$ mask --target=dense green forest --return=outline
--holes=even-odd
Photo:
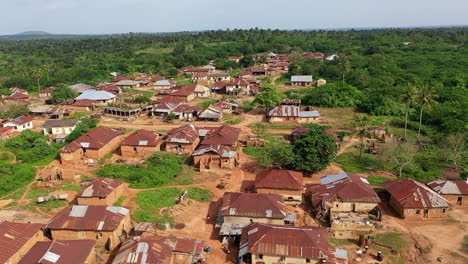
[[[437,135],[466,130],[468,111],[468,94],[467,90],[468,70],[468,28],[445,28],[441,29],[395,29],[352,31],[316,31],[240,30],[168,34],[130,34],[102,37],[85,37],[78,39],[48,39],[0,42],[0,78],[4,93],[9,92],[4,88],[19,87],[34,91],[52,85],[71,84],[81,82],[91,84],[99,80],[109,80],[109,73],[115,71],[131,75],[140,72],[159,74],[169,77],[177,75],[177,69],[184,66],[203,65],[214,59],[218,68],[250,66],[253,62],[252,57],[255,53],[271,51],[290,54],[293,63],[284,79],[294,74],[312,74],[315,79],[324,78],[332,84],[311,89],[304,95],[300,95],[304,102],[315,106],[334,107],[351,107],[370,114],[401,116],[408,110],[409,120],[419,120],[421,107],[426,107],[422,113],[423,133]],[[414,102],[408,104],[401,99],[408,86],[429,86],[431,91],[431,103],[426,105]],[[343,55],[339,60],[330,61],[304,60],[301,52],[320,52]],[[245,56],[239,65],[227,62],[227,57],[232,55]]]

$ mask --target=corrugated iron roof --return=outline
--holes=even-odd
[[[223,197],[223,203],[220,211],[223,216],[239,216],[257,218],[266,218],[283,219],[287,216],[285,206],[283,202],[283,196],[276,194],[250,193],[230,192],[226,192]]]
[[[47,228],[53,230],[91,231],[114,231],[129,212],[128,208],[122,207],[86,205],[88,206],[70,205],[61,211],[53,218],[49,222],[46,227]]]
[[[100,127],[90,131],[84,135],[73,141],[64,147],[59,151],[64,152],[73,152],[82,147],[86,148],[95,149],[100,149],[116,137],[122,134],[122,132],[117,130],[105,127]]]
[[[111,194],[114,190],[122,184],[125,182],[121,179],[117,179],[100,177],[101,178],[97,178],[85,186],[85,187],[77,196],[77,197],[88,198],[93,197],[97,197],[104,198]]]
[[[255,183],[255,187],[258,188],[285,189],[288,190],[302,190],[303,184],[303,173],[289,170],[272,169],[266,170],[261,172],[256,175]]]
[[[397,181],[391,181],[383,183],[382,185],[403,208],[416,208],[420,209],[431,208],[446,208],[449,206],[449,202],[438,194],[425,185],[412,179],[405,179]]]
[[[208,145],[232,145],[232,146],[236,145],[240,132],[240,129],[238,128],[226,125],[222,125],[222,126],[216,128],[208,133],[202,141],[201,144]]]
[[[198,156],[203,155],[209,153],[215,153],[222,157],[229,158],[233,157],[235,156],[237,152],[236,147],[232,146],[216,145],[200,145],[195,151],[192,155],[193,156]]]
[[[81,263],[85,263],[89,255],[93,254],[95,242],[94,240],[54,240],[52,241],[41,241],[36,243],[21,260],[18,264],[34,264],[38,263],[43,264],[62,264]]]
[[[313,80],[312,75],[307,75],[303,76],[291,76],[291,82],[312,82]]]
[[[43,127],[47,128],[60,127],[72,127],[79,123],[80,121],[76,119],[66,119],[62,120],[47,120],[43,123]]]
[[[275,225],[257,223],[253,223],[243,229],[240,245],[240,250],[239,255],[241,256],[247,253],[260,254],[268,256],[281,256],[301,258],[320,259],[327,259],[330,253],[326,228],[306,226],[302,227],[290,227]]]
[[[101,101],[113,99],[117,96],[109,92],[102,90],[96,91],[98,90],[84,90],[79,96],[74,99],[77,100],[92,100]]]
[[[468,182],[463,180],[457,180],[453,181],[447,180],[448,181],[435,180],[437,181],[432,181],[425,184],[429,186],[429,187],[437,193],[443,195],[468,195]]]
[[[5,123],[13,123],[18,125],[22,125],[30,122],[34,120],[33,119],[31,116],[21,116],[2,122]]]
[[[166,140],[167,142],[176,143],[182,143],[191,144],[195,142],[198,138],[199,137],[198,130],[194,125],[186,125],[181,127],[173,129],[172,130],[168,132],[168,136]]]
[[[22,223],[8,222],[10,221],[0,220],[0,263],[8,263],[8,260],[21,248],[37,233],[44,227],[44,225],[38,224]]]
[[[123,141],[122,145],[125,146],[143,146],[141,143],[143,141],[147,142],[144,146],[153,147],[159,146],[161,142],[161,140],[159,140],[159,136],[158,133],[151,131],[143,129],[136,131],[132,133]]]

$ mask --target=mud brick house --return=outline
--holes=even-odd
[[[219,235],[225,236],[238,235],[242,234],[242,228],[252,223],[263,223],[283,225],[288,222],[293,222],[296,216],[292,214],[288,214],[281,195],[275,194],[250,193],[230,192],[226,192],[223,197],[223,203],[218,213],[218,217],[216,227],[220,227]]]
[[[403,218],[406,220],[438,220],[447,218],[448,212],[449,202],[444,198],[425,185],[412,179],[402,179],[404,180],[386,182],[382,185],[391,195],[389,203],[399,214]]]
[[[321,184],[313,185],[308,185],[306,196],[310,198],[311,203],[317,219],[324,220],[331,223],[332,228],[344,230],[347,229],[373,229],[374,225],[369,225],[370,220],[380,220],[381,214],[378,205],[381,201],[378,195],[365,179],[357,175],[344,173],[329,175],[321,177]]]
[[[208,80],[208,74],[203,72],[196,72],[198,73],[194,73],[191,77],[191,80],[192,82],[196,82],[201,81]]]
[[[154,87],[156,90],[160,90],[169,89],[175,86],[175,83],[173,81],[167,80],[159,80],[154,83]]]
[[[287,62],[276,62],[278,63],[274,63],[272,66],[273,69],[281,71],[288,71],[289,67],[289,63]]]
[[[30,116],[21,116],[3,122],[2,125],[4,127],[13,127],[13,130],[19,132],[21,132],[27,129],[32,129],[33,127],[33,118]]]
[[[68,135],[75,129],[77,125],[80,121],[76,119],[65,119],[63,120],[46,120],[43,124],[43,131],[45,135],[59,136],[63,135],[67,136]]]
[[[267,113],[267,118],[269,122],[274,123],[312,123],[317,121],[320,117],[320,113],[317,111],[302,111],[298,105],[284,105],[284,104],[274,108]]]
[[[230,74],[225,72],[220,72],[218,73],[213,73],[209,75],[209,80],[216,82],[229,81],[231,78]]]
[[[68,87],[74,90],[79,93],[83,93],[82,92],[87,90],[94,89],[94,87],[93,86],[81,83],[78,84],[75,84]]]
[[[467,206],[468,203],[466,201],[468,194],[468,181],[458,180],[453,181],[447,180],[446,181],[436,180],[437,181],[432,181],[425,184],[437,193],[447,200],[451,205],[460,206]]]
[[[49,221],[46,227],[46,232],[52,239],[63,240],[96,240],[96,246],[104,246],[108,250],[112,250],[122,241],[126,238],[133,226],[129,213],[129,209],[124,207],[83,205],[71,205],[65,208]]]
[[[0,220],[0,263],[9,264],[14,264],[18,263],[23,256],[33,247],[36,242],[44,240],[43,229],[44,225],[38,224],[8,222],[10,221]]]
[[[218,122],[222,120],[223,118],[223,111],[219,108],[211,105],[202,111],[200,113],[198,117],[199,120],[212,121]]]
[[[304,54],[303,52],[303,57],[307,59],[311,59],[324,60],[325,56],[325,54],[320,52],[305,52]]]
[[[123,90],[124,89],[132,89],[139,88],[141,84],[141,81],[131,80],[122,80],[113,84]]]
[[[201,111],[203,111],[203,108],[199,106],[193,106],[186,104],[182,104],[173,109],[171,113],[175,115],[181,120],[188,121],[192,121],[196,119]]]
[[[229,95],[234,95],[247,96],[251,94],[250,89],[250,84],[247,80],[239,78],[235,78],[233,79],[232,79],[226,84],[225,89],[225,93]]]
[[[95,100],[85,99],[77,100],[73,99],[69,99],[62,103],[61,105],[66,106],[66,108],[75,110],[80,111],[93,111],[96,107],[97,104],[99,104],[99,102]]]
[[[198,261],[204,259],[204,245],[203,241],[192,239],[178,238],[173,236],[165,237],[160,236],[143,238],[138,236],[131,237],[124,241],[113,261],[112,264],[125,264],[129,263],[136,264],[148,264],[156,263],[167,264],[177,264],[198,263]]]
[[[82,264],[94,264],[98,263],[95,250],[94,251],[95,240],[54,240],[52,241],[45,241],[37,242],[21,260],[18,264],[29,264],[38,263],[47,264],[51,263],[56,264],[69,264],[73,263]]]
[[[193,125],[186,125],[181,127],[170,130],[167,135],[166,142],[166,151],[174,153],[191,155],[200,142],[200,138],[198,133],[198,129]]]
[[[220,94],[226,94],[226,87],[228,83],[229,82],[221,81],[220,82],[216,82],[211,85],[211,89],[213,93]]]
[[[230,114],[234,112],[239,106],[239,105],[225,101],[220,101],[222,102],[218,102],[212,105],[214,107],[220,108],[224,113],[226,113]]]
[[[12,127],[0,127],[0,141],[9,139],[13,137],[14,133],[14,128]]]
[[[160,151],[160,147],[162,142],[159,138],[159,134],[155,132],[142,129],[134,132],[129,135],[123,142],[121,146],[121,155],[124,157],[143,157],[143,158],[151,156],[155,151]]]
[[[124,180],[100,177],[95,179],[85,186],[81,192],[77,194],[76,198],[77,204],[82,205],[113,205],[119,198],[122,194],[124,189]]]
[[[302,204],[303,182],[303,173],[289,170],[271,169],[260,172],[256,175],[255,182],[255,189],[257,193],[261,193],[276,194],[282,195],[285,203],[288,204]]]
[[[120,87],[113,85],[100,85],[95,89],[101,91],[105,91],[111,93],[115,95],[122,93],[122,89]]]
[[[60,150],[60,155],[62,164],[72,165],[81,163],[83,160],[88,159],[98,160],[102,158],[106,155],[117,149],[121,142],[121,137],[122,133],[121,131],[105,127],[101,127],[90,131],[67,145]]]
[[[169,95],[176,97],[178,97],[182,99],[187,102],[195,99],[196,98],[195,89],[195,85],[189,85],[191,86],[187,86],[181,89],[176,90],[170,93],[172,94]]]
[[[315,263],[344,264],[348,263],[346,250],[330,248],[328,238],[328,232],[326,228],[309,226],[297,227],[288,227],[277,225],[258,223],[253,223],[244,228],[240,242],[239,255],[242,259],[242,263],[280,263],[303,264]]]
[[[308,76],[291,76],[291,77],[290,81],[291,85],[296,86],[312,86],[313,82],[313,79],[311,75],[306,75]]]
[[[12,94],[3,98],[6,101],[12,101],[28,103],[29,105],[29,98],[30,98],[28,94],[23,93],[19,92],[13,92]]]
[[[48,87],[39,91],[39,94],[38,94],[40,98],[50,98],[52,95],[53,90],[54,90],[58,87],[54,86],[49,86],[51,87]]]

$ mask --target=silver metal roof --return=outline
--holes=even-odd
[[[291,82],[312,82],[313,80],[312,75],[307,75],[303,76],[291,76]]]
[[[320,113],[317,111],[300,111],[299,113],[299,117],[320,117]]]
[[[69,214],[70,217],[85,217],[88,207],[89,206],[78,205],[74,205],[72,208],[71,212]]]
[[[112,99],[116,97],[117,96],[113,94],[106,91],[86,90],[85,90],[76,98],[74,99],[78,100],[82,100],[84,99],[101,101],[104,100],[108,100]]]

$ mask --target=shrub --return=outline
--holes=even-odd
[[[171,207],[176,204],[176,199],[182,194],[182,190],[178,188],[174,187],[170,187],[166,188],[151,190],[147,190],[139,192],[135,199],[139,207],[139,208],[132,217],[135,221],[142,222],[153,222],[162,223],[173,220],[167,215],[161,214],[161,208]]]
[[[23,187],[29,184],[34,178],[36,174],[36,169],[32,166],[28,165],[16,164],[2,164],[0,167],[0,197],[5,196],[5,195]]]
[[[63,145],[59,144],[49,144],[48,137],[40,133],[35,132],[30,130],[24,130],[21,135],[14,138],[10,139],[5,142],[5,147],[16,155],[17,160],[21,160],[26,163],[34,164],[35,165],[47,164],[49,163],[58,156],[58,149]]]

